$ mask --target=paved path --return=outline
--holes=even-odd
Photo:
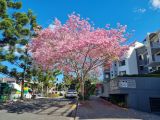
[[[11,104],[7,104],[0,107],[1,108],[0,113],[0,120],[70,120],[71,118],[67,116],[73,105],[74,101],[65,99],[39,99],[35,100],[27,101],[23,102],[19,102]]]
[[[155,115],[148,113],[138,111],[131,109],[127,109],[121,108],[110,103],[106,101],[96,97],[92,97],[90,101],[87,101],[79,105],[79,107],[77,115],[77,119],[90,120],[92,119],[97,120],[160,120],[160,116]]]

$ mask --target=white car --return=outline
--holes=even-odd
[[[69,89],[66,93],[65,97],[68,98],[76,98],[78,95],[77,91],[72,89]]]

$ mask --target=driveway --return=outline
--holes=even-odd
[[[112,104],[100,98],[94,97],[92,97],[91,100],[80,103],[79,106],[77,114],[77,119],[88,120],[160,120],[160,116],[159,116],[149,113],[137,111],[138,110],[128,109],[122,108]]]

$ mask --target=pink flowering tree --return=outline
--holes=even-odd
[[[37,32],[37,37],[33,38],[29,48],[36,63],[45,69],[58,69],[62,70],[66,74],[71,74],[75,76],[79,81],[81,90],[81,93],[84,97],[84,85],[85,79],[88,74],[94,70],[96,70],[99,66],[108,65],[114,60],[118,60],[125,52],[129,48],[123,44],[126,42],[126,36],[125,32],[127,27],[119,24],[118,23],[115,29],[109,27],[107,24],[105,28],[95,28],[91,25],[87,19],[81,19],[79,15],[71,14],[65,24],[63,24],[57,19],[55,19],[54,24],[54,28],[47,28]]]

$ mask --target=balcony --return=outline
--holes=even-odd
[[[151,42],[151,44],[152,54],[156,54],[156,53],[160,52],[160,43],[158,42]]]
[[[155,58],[155,62],[160,62],[160,55],[157,56],[156,54]]]
[[[160,48],[160,42],[151,42],[151,48]]]

